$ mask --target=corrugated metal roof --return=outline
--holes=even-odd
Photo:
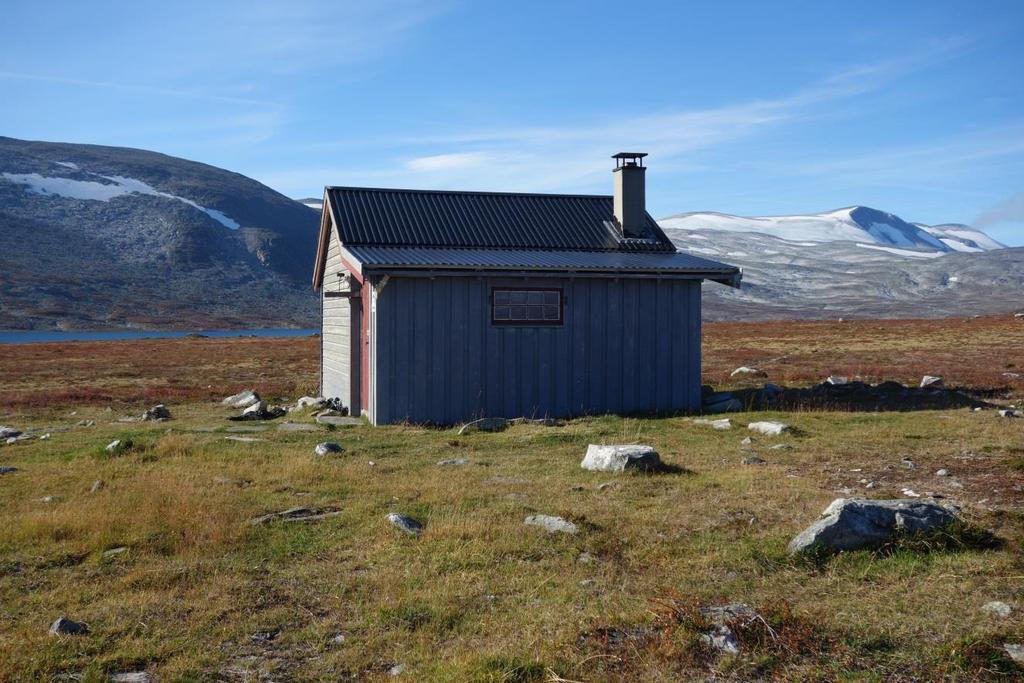
[[[623,239],[615,222],[612,196],[461,192],[330,187],[325,190],[341,240],[346,246],[355,245],[564,250],[674,252],[676,248],[651,217],[647,216],[646,239]]]
[[[465,249],[345,245],[345,249],[366,269],[390,270],[441,269],[519,270],[604,272],[693,274],[717,280],[734,278],[740,271],[735,267],[680,252],[666,253],[609,252],[605,251]]]

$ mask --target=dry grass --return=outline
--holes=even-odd
[[[0,680],[46,680],[65,673],[99,681],[108,673],[144,668],[167,680],[384,680],[391,665],[402,663],[409,680],[463,681],[632,680],[1007,680],[1016,673],[999,649],[1003,642],[1023,642],[1024,423],[966,410],[876,414],[812,412],[735,415],[736,430],[715,431],[684,419],[588,418],[554,429],[522,424],[500,434],[455,435],[455,430],[359,427],[315,433],[259,432],[255,443],[225,441],[228,413],[213,402],[196,399],[170,405],[176,419],[162,424],[119,424],[116,419],[143,406],[84,402],[37,409],[23,402],[0,409],[0,423],[49,429],[53,438],[0,448],[0,463],[20,468],[0,481]],[[790,561],[783,552],[787,540],[842,491],[875,497],[899,496],[903,487],[938,493],[961,505],[968,520],[1005,541],[998,549],[893,547],[884,553],[850,553],[815,563]],[[189,352],[166,349],[160,359],[197,389],[217,395],[260,380],[294,396],[305,375],[289,378],[277,361],[294,353],[295,368],[315,368],[315,347],[304,356],[278,339],[235,352],[218,340],[187,341]],[[745,601],[761,611],[774,635],[757,626],[741,631],[742,657],[716,657],[700,645],[697,605]],[[625,476],[584,472],[578,465],[588,442],[649,442],[684,473]],[[769,330],[758,352],[733,348],[744,337],[737,330],[708,326],[709,370],[757,362],[777,343]],[[338,506],[343,514],[317,524],[250,526],[249,517],[295,506]],[[747,420],[781,418],[799,427],[799,435],[754,438],[753,450],[769,462],[761,467],[740,464]],[[521,522],[532,513],[562,514],[584,527],[576,537],[550,536]],[[60,613],[91,624],[89,636],[50,638],[45,629]],[[419,539],[402,536],[383,519],[391,510],[411,515],[427,524]],[[815,322],[789,344],[798,358],[812,359],[822,334]],[[348,451],[324,462],[311,457],[314,443],[334,438]],[[55,360],[36,350],[40,384],[56,383]],[[114,438],[130,438],[137,446],[123,457],[109,457],[101,447]],[[1015,607],[1007,620],[986,615],[978,608],[993,599]],[[165,387],[167,379],[142,365],[132,383]],[[101,390],[103,380],[74,369],[71,381]],[[205,390],[199,378],[214,371],[231,386]],[[438,459],[468,457],[467,466],[440,467]],[[877,345],[846,334],[851,349]],[[104,560],[103,551],[120,545],[131,550]],[[970,350],[988,343],[964,336],[960,344]],[[21,391],[31,393],[32,374],[20,375]],[[834,368],[815,367],[805,373],[809,381]],[[919,353],[904,333],[901,354]],[[5,354],[0,373],[18,375]],[[97,494],[88,492],[97,478],[107,483]],[[73,427],[82,418],[97,420],[94,427]],[[146,355],[123,343],[124,356]]]

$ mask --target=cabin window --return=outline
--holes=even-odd
[[[556,289],[511,288],[492,289],[492,323],[499,325],[561,325],[563,321],[562,290]]]

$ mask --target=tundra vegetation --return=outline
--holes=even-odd
[[[187,339],[11,346],[0,349],[0,422],[35,436],[1,447],[0,500],[0,680],[107,680],[113,674],[146,671],[163,680],[421,680],[513,681],[694,680],[1007,680],[1022,675],[1005,644],[1023,643],[1024,419],[1002,418],[995,410],[833,411],[817,408],[729,413],[732,428],[718,429],[684,416],[578,418],[554,427],[528,422],[492,432],[413,426],[321,427],[307,409],[267,422],[231,422],[219,399],[251,386],[273,405],[315,392],[318,356],[313,339]],[[946,387],[1006,406],[1024,398],[1024,320],[1001,317],[969,320],[714,324],[705,330],[705,380],[720,389],[760,387],[766,378],[729,374],[741,365],[762,369],[768,381],[788,386],[812,385],[831,375],[917,385],[924,374],[942,376]],[[789,541],[838,497],[905,498],[908,492],[961,506],[962,522],[941,531],[852,552],[787,555]],[[667,467],[658,471],[600,472],[579,467],[589,444],[651,444]],[[554,533],[523,520],[545,514],[574,524],[576,533]],[[793,428],[773,437],[745,429],[753,421],[779,421]],[[168,407],[169,421],[128,421],[159,402]],[[732,630],[736,653],[712,645],[723,624]],[[87,627],[82,633],[48,632],[61,616]],[[423,525],[416,533],[402,533],[391,513]],[[321,442],[335,442],[344,450],[317,458],[313,449]],[[309,423],[309,431],[277,429],[282,421]],[[131,446],[107,452],[113,440]]]

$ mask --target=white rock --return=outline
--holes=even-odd
[[[321,397],[302,396],[304,397],[299,398],[295,406],[290,410],[295,411],[309,409],[321,409],[325,404],[325,399]]]
[[[342,453],[344,450],[339,444],[332,442],[322,442],[317,444],[314,450],[314,454],[319,457],[324,457],[329,455]]]
[[[943,388],[943,378],[938,376],[925,375],[920,382],[919,388]]]
[[[698,418],[694,419],[694,423],[700,425],[709,426],[717,430],[727,430],[733,428],[730,419],[726,418],[711,420]]]
[[[590,444],[584,458],[581,463],[581,468],[593,471],[623,471],[627,469],[656,470],[662,467],[660,457],[653,447],[642,445],[600,445]]]
[[[394,513],[389,513],[386,518],[392,525],[407,534],[415,536],[419,536],[423,531],[423,525],[418,521],[407,516]]]
[[[1018,643],[1004,643],[1003,648],[1009,657],[1018,665],[1024,666],[1024,644]]]
[[[245,390],[234,395],[227,397],[221,401],[222,405],[234,408],[246,408],[260,401],[259,395],[254,390]]]
[[[791,426],[785,423],[769,421],[760,421],[748,424],[748,429],[767,436],[776,436],[791,430]]]
[[[730,373],[730,377],[740,376],[761,377],[766,377],[767,375],[765,372],[757,368],[742,366],[737,368]]]
[[[982,606],[982,611],[988,614],[1002,618],[1009,617],[1012,611],[1011,607],[1007,603],[1000,601],[990,601]]]
[[[578,526],[558,516],[542,515],[532,515],[525,518],[524,524],[543,528],[549,532],[554,533],[576,534],[578,531]]]
[[[104,448],[108,453],[117,454],[122,453],[131,448],[133,444],[130,440],[122,440],[118,439],[113,441]]]
[[[831,375],[824,381],[831,385],[843,385],[848,384],[849,381],[847,377],[841,376]]]
[[[934,475],[942,477],[948,476],[948,472],[949,471],[944,468],[943,468],[936,471]]]
[[[1011,408],[1006,409],[1002,409],[998,410],[999,416],[1007,418],[1016,418],[1021,416],[1020,412]]]
[[[153,681],[153,677],[148,672],[126,672],[112,675],[110,679],[110,683],[150,683]]]

